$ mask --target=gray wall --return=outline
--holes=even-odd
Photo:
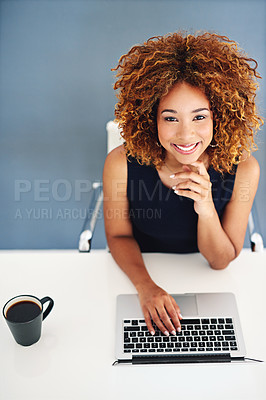
[[[266,3],[262,0],[209,1],[205,0],[124,1],[34,0],[7,0],[0,3],[1,18],[0,23],[0,157],[1,185],[0,210],[1,220],[0,247],[5,249],[38,248],[75,248],[84,218],[84,214],[90,194],[91,181],[100,180],[106,151],[105,123],[112,118],[116,99],[113,92],[114,74],[110,71],[117,63],[119,57],[135,44],[142,42],[149,37],[184,29],[189,31],[206,30],[224,34],[237,41],[251,56],[258,60],[260,73],[265,76]],[[266,239],[265,206],[265,139],[262,133],[258,139],[260,150],[255,155],[261,165],[261,179],[257,199],[263,232]],[[102,217],[100,219],[93,247],[105,247]],[[257,104],[265,117],[265,82],[262,82]]]

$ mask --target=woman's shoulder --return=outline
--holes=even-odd
[[[124,147],[121,143],[121,145],[117,147],[108,153],[105,160],[105,164],[109,165],[107,166],[110,167],[123,167],[123,165],[126,165],[127,158],[126,156],[126,152]]]
[[[127,158],[125,150],[123,145],[121,145],[109,152],[105,160],[104,167],[104,174],[107,173],[107,174],[116,175],[120,177],[124,175],[126,176],[127,166]]]
[[[245,155],[241,158],[241,159],[239,164],[238,164],[236,177],[247,180],[251,180],[255,179],[256,181],[259,177],[260,173],[260,167],[258,162],[254,156],[250,155],[251,156]]]

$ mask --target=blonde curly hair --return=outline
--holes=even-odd
[[[117,80],[114,85],[115,90],[119,89],[117,96],[119,100],[115,108],[115,117],[121,128],[127,154],[136,158],[140,164],[153,165],[158,168],[164,163],[165,149],[157,145],[158,136],[156,119],[158,105],[161,97],[167,94],[176,82],[186,82],[201,89],[208,99],[213,113],[214,131],[213,139],[217,146],[208,150],[210,165],[219,172],[231,172],[233,165],[238,163],[245,150],[248,154],[257,149],[253,136],[263,123],[262,119],[257,113],[255,102],[256,92],[258,85],[256,78],[260,78],[257,70],[257,62],[238,49],[237,43],[224,36],[206,32],[202,34],[194,35],[178,32],[162,36],[153,37],[140,45],[136,45],[126,54],[121,57],[117,67],[112,70],[117,71]],[[251,63],[255,64],[252,68]]]

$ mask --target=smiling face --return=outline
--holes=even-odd
[[[159,103],[157,114],[158,139],[166,151],[166,162],[173,166],[180,164],[190,164],[200,159],[211,142],[213,135],[213,118],[208,99],[201,90],[183,82],[175,84],[166,96],[162,97]]]

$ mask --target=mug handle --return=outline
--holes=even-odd
[[[48,296],[45,297],[40,300],[43,306],[48,300],[49,302],[49,304],[45,311],[43,313],[43,320],[47,317],[51,310],[52,310],[54,303],[53,299],[52,299]]]

